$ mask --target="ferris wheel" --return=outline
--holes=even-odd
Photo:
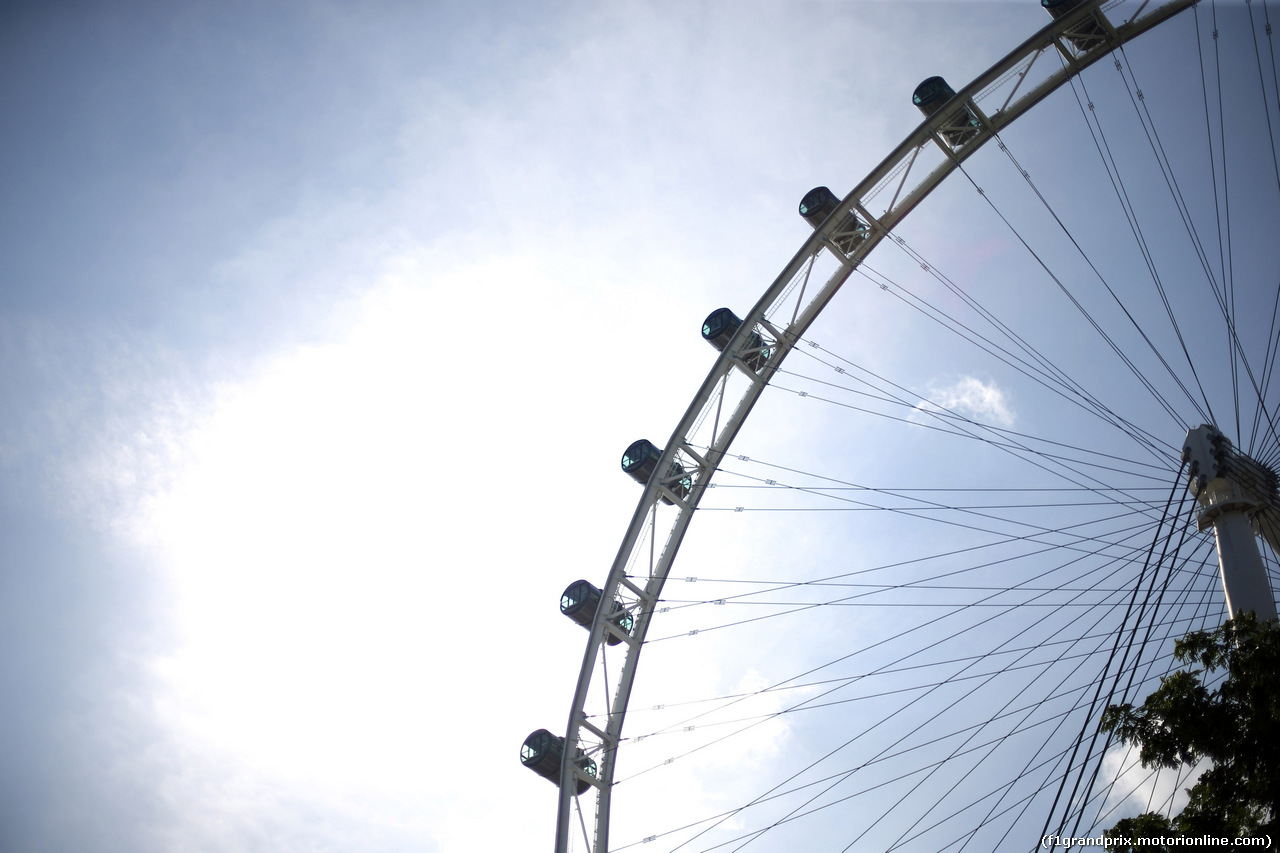
[[[556,850],[969,850],[1038,849],[1043,835],[1093,836],[1133,808],[1172,809],[1186,776],[1150,771],[1096,728],[1105,705],[1142,699],[1171,667],[1170,640],[1245,608],[1274,618],[1280,437],[1272,375],[1280,344],[1280,166],[1275,155],[1280,113],[1268,4],[1205,8],[1195,0],[1042,0],[1051,22],[964,87],[933,76],[906,93],[925,120],[847,195],[814,187],[798,208],[814,232],[750,310],[714,309],[700,331],[719,356],[665,445],[638,439],[624,450],[620,467],[644,489],[607,578],[575,580],[563,593],[560,611],[589,633],[567,727],[537,729],[521,747],[521,762],[559,786]],[[907,216],[929,197],[965,233],[971,217],[1000,235],[988,258],[953,260],[948,239],[913,231]],[[841,450],[817,460],[804,439],[810,429],[847,435]],[[1062,145],[1093,148],[1094,172],[1060,168]],[[676,684],[649,683],[649,672],[683,672]],[[915,341],[886,356],[880,338]],[[1138,142],[1138,153],[1116,151],[1120,139]],[[1054,298],[1023,300],[1032,286]]]

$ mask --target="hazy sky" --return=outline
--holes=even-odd
[[[517,764],[519,742],[538,726],[562,731],[585,635],[556,612],[559,591],[578,576],[602,582],[639,492],[617,469],[620,452],[637,437],[664,442],[713,358],[698,325],[713,307],[746,311],[810,232],[794,210],[805,190],[826,183],[842,196],[919,122],[910,91],[932,73],[962,85],[1048,20],[1036,2],[791,2],[5,4],[0,25],[0,623],[0,847],[7,851],[508,850],[551,846],[556,792]],[[919,411],[944,405],[1002,427],[1036,430],[1055,416],[992,372],[972,372],[902,314],[881,314],[880,291],[864,281],[827,332],[866,367],[913,369]],[[775,461],[816,472],[832,454],[869,464],[834,475],[906,486],[949,464],[900,423],[892,461],[830,412],[777,408],[743,441],[795,451]],[[1016,247],[964,185],[918,216],[917,231],[956,281],[1013,280]],[[1071,170],[1042,164],[1085,231],[1117,227],[1111,188],[1073,183]],[[1062,311],[1047,285],[994,300],[1069,353],[1090,349],[1042,318]],[[766,676],[688,671],[655,649],[652,664],[717,691]],[[797,560],[826,553],[805,522],[767,534]],[[1079,118],[1069,135],[1032,123],[1024,151],[1086,144]],[[1240,301],[1270,309],[1274,254],[1240,290]],[[1275,230],[1271,207],[1265,212],[1240,242],[1262,243]],[[737,531],[718,552],[760,566],[753,553]],[[830,427],[837,450],[815,444],[806,430]],[[1093,220],[1091,194],[1106,191],[1110,215]],[[1180,442],[1177,425],[1162,421],[1160,439]]]

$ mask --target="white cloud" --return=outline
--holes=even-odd
[[[978,422],[1007,428],[1012,427],[1015,421],[1015,414],[1003,389],[993,381],[986,381],[970,376],[965,376],[948,385],[935,386],[930,392],[927,400],[923,400],[916,406],[912,418],[918,422],[932,421],[937,413],[956,415]]]
[[[1106,787],[1106,797],[1100,812],[1105,826],[1111,826],[1121,818],[1134,816],[1150,811],[1169,815],[1178,814],[1186,805],[1188,800],[1187,789],[1191,788],[1209,764],[1203,763],[1188,771],[1182,768],[1176,771],[1167,769],[1156,770],[1142,766],[1134,749],[1118,746],[1108,751],[1104,758],[1099,784]]]

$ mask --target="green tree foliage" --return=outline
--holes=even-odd
[[[1188,806],[1172,820],[1153,812],[1122,820],[1107,834],[1113,837],[1202,836],[1242,837],[1269,834],[1275,839],[1280,816],[1280,630],[1274,622],[1260,624],[1249,614],[1227,622],[1219,630],[1191,633],[1175,644],[1175,657],[1186,667],[1166,678],[1138,709],[1129,704],[1107,707],[1102,719],[1102,730],[1115,733],[1124,743],[1138,746],[1143,766],[1175,768],[1207,761],[1210,765],[1190,790]],[[1144,852],[1163,848],[1142,847]],[[1225,679],[1214,675],[1225,670]]]

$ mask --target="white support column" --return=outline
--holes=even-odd
[[[1242,611],[1255,613],[1260,622],[1277,618],[1275,601],[1259,551],[1257,540],[1248,517],[1243,511],[1221,513],[1213,522],[1224,592],[1229,613],[1233,616]]]

